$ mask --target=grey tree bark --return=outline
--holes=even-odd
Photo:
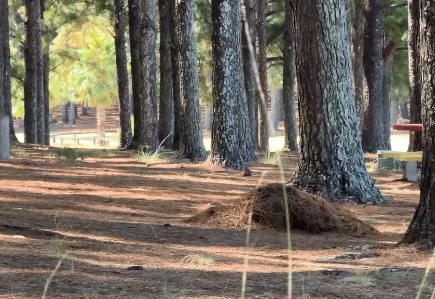
[[[76,104],[71,102],[70,105],[70,116],[69,121],[70,125],[76,125],[77,112],[77,108]]]
[[[391,40],[384,49],[383,54],[384,63],[383,64],[384,69],[383,72],[383,103],[384,107],[388,107],[390,109],[384,109],[384,116],[383,116],[385,135],[388,136],[388,144],[390,149],[391,147],[390,139],[391,133],[391,118],[390,120],[391,114],[391,93],[393,74],[393,68],[394,56],[396,52],[397,46],[394,41]]]
[[[364,151],[373,152],[390,149],[390,144],[389,136],[384,135],[386,131],[385,127],[387,125],[383,119],[387,108],[389,111],[389,106],[385,107],[383,100],[383,41],[384,35],[383,30],[384,24],[384,9],[382,0],[366,0],[365,10],[366,14],[366,19],[364,49],[364,69],[366,84],[364,115],[362,139]]]
[[[25,112],[24,121],[24,135],[25,143],[36,144],[38,143],[38,120],[39,112],[38,108],[39,100],[38,100],[43,78],[38,76],[41,74],[38,70],[40,66],[38,62],[40,60],[39,55],[42,53],[39,51],[41,44],[41,19],[40,0],[25,0],[25,5],[27,13],[27,20],[25,23],[26,30],[25,53],[25,66],[24,99]]]
[[[9,116],[10,130],[10,137],[11,141],[15,142],[17,141],[13,124],[12,110],[11,97],[11,72],[10,59],[9,30],[9,8],[7,0],[0,0],[0,40],[4,41],[0,44],[0,114],[5,114]]]
[[[180,157],[190,159],[193,161],[206,161],[207,155],[204,144],[201,123],[201,110],[199,100],[199,80],[197,56],[196,41],[195,37],[194,24],[195,13],[193,0],[180,0],[178,5],[179,21],[179,27],[180,63],[181,93],[181,115],[183,127],[182,128],[181,141],[179,153]]]
[[[364,103],[364,68],[363,64],[364,42],[364,29],[365,25],[364,6],[364,0],[352,0],[352,39],[353,71],[353,75],[355,94],[356,111],[360,121],[360,129],[362,130],[363,121]]]
[[[61,122],[65,124],[69,123],[69,115],[68,111],[69,103],[64,103],[66,104],[61,104]]]
[[[334,200],[346,200],[365,203],[370,202],[380,203],[385,201],[365,168],[361,140],[361,134],[358,128],[358,119],[355,107],[351,68],[351,56],[349,44],[348,7],[348,0],[322,0],[314,1],[294,0],[293,4],[295,19],[296,57],[296,66],[298,83],[300,126],[300,154],[297,172],[291,183],[298,188]]]
[[[158,146],[157,121],[156,79],[156,62],[155,49],[156,45],[155,34],[155,0],[129,0],[130,43],[131,49],[132,84],[133,98],[134,124],[133,147],[146,147],[146,150],[152,152],[156,151]]]
[[[125,37],[127,15],[126,6],[126,0],[114,0],[115,38],[115,50],[117,74],[118,98],[119,105],[120,131],[120,148],[128,148],[132,142],[132,132],[130,114],[130,103],[129,78],[127,58],[126,47],[126,35]],[[87,111],[82,104],[82,114]]]
[[[178,39],[178,22],[177,1],[173,0],[169,0],[170,9],[171,39],[171,51],[172,71],[173,89],[174,111],[174,137],[172,149],[175,150],[179,150],[182,131],[181,106],[180,74],[180,57]]]
[[[44,128],[42,144],[45,145],[50,145],[50,114],[49,91],[49,84],[50,62],[49,51],[48,47],[45,47],[43,53],[43,93],[44,103],[43,107],[44,113]]]
[[[278,128],[279,123],[283,118],[283,90],[281,89],[275,89],[271,91],[271,93],[270,124],[269,123],[270,129],[269,131],[271,135],[275,135]]]
[[[214,115],[212,131],[211,161],[217,165],[227,168],[242,170],[246,168],[246,162],[255,160],[254,149],[251,138],[245,138],[251,134],[249,121],[248,108],[243,77],[241,45],[241,17],[240,2],[231,0],[212,0],[212,35],[213,57],[213,109]]]
[[[421,86],[419,74],[420,70],[419,59],[419,25],[420,14],[419,1],[417,0],[408,0],[408,50],[409,76],[410,116],[410,123],[422,123],[421,106]],[[420,151],[422,148],[422,132],[414,132],[415,133],[410,135],[409,151]]]
[[[170,1],[166,0],[159,0],[160,32],[160,90],[159,113],[159,141],[162,142],[163,147],[171,149],[173,147],[175,122],[174,101],[173,71],[171,47],[172,40],[171,37],[171,24]]]
[[[435,2],[431,1],[420,1],[420,36],[419,61],[421,89],[422,109],[422,116],[424,129],[423,134],[423,158],[422,163],[420,191],[420,200],[413,218],[401,243],[419,243],[431,248],[435,247],[435,219],[433,216],[435,212],[435,124],[433,120],[435,119],[435,70],[432,63],[435,59],[435,31],[434,20]]]
[[[205,107],[206,111],[205,116],[205,124],[204,129],[207,130],[211,131],[212,127],[213,117],[213,106],[209,104]]]
[[[258,102],[256,80],[256,75],[252,61],[252,59],[248,45],[248,38],[244,26],[242,26],[242,42],[243,64],[243,68],[245,83],[245,90],[248,103],[249,116],[252,134],[251,134],[254,147],[257,148],[258,144]],[[248,23],[252,47],[255,49],[256,33],[256,0],[244,0],[245,10],[245,17],[243,21]]]
[[[38,27],[39,25],[39,33],[37,37],[36,49],[37,61],[37,144],[43,144],[46,136],[46,116],[48,119],[48,114],[49,112],[45,110],[46,104],[44,97],[45,93],[44,79],[45,81],[44,72],[44,56],[42,44],[42,27],[44,8],[44,0],[39,0],[40,9],[40,13]]]
[[[298,137],[295,112],[295,80],[296,76],[295,53],[295,39],[294,19],[291,0],[286,0],[285,5],[284,31],[283,40],[283,93],[284,121],[286,144],[287,148],[292,151],[298,150],[297,135]]]
[[[257,6],[257,52],[258,70],[258,74],[260,78],[261,86],[261,91],[264,95],[265,101],[265,105],[260,101],[260,150],[264,152],[269,152],[269,135],[268,112],[268,107],[269,97],[268,93],[267,72],[266,38],[266,16],[267,0],[257,0],[256,4]]]

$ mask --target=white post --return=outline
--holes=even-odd
[[[10,133],[9,120],[9,116],[7,115],[0,115],[0,160],[9,160],[10,158]]]

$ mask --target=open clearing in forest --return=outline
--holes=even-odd
[[[216,203],[225,204],[253,189],[260,181],[264,184],[278,182],[280,178],[279,168],[273,165],[257,164],[253,166],[253,177],[243,177],[240,172],[225,171],[206,164],[200,165],[164,160],[152,165],[139,164],[133,154],[128,152],[98,152],[97,157],[74,161],[60,159],[55,150],[25,148],[14,150],[13,161],[0,163],[0,298],[41,298],[46,281],[63,255],[63,260],[50,283],[46,298],[240,298],[243,271],[247,268],[246,298],[286,298],[288,265],[286,233],[269,230],[258,230],[251,233],[251,248],[246,247],[246,230],[227,230],[201,225],[188,225],[182,221]],[[373,173],[378,185],[391,202],[388,206],[344,205],[361,219],[376,227],[382,234],[377,238],[359,238],[333,233],[310,234],[292,231],[292,266],[294,298],[415,298],[431,255],[419,252],[413,247],[395,248],[411,219],[418,201],[419,190],[417,184],[394,181],[402,177],[399,172],[378,171]],[[283,153],[287,179],[292,175],[297,159],[295,155]],[[429,298],[433,289],[435,275],[429,274],[428,283],[422,288],[423,298]],[[250,258],[245,269],[245,257]]]

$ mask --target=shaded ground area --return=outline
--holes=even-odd
[[[270,230],[255,230],[251,232],[249,247],[246,247],[246,231],[217,228],[210,225],[186,224],[184,220],[217,203],[226,205],[258,185],[278,182],[281,176],[276,165],[257,164],[253,166],[253,177],[245,177],[239,172],[223,171],[207,164],[201,165],[164,161],[147,166],[138,162],[132,154],[127,152],[106,152],[76,161],[61,160],[55,151],[25,148],[14,151],[14,160],[0,163],[0,298],[41,298],[46,281],[60,260],[62,261],[49,286],[46,298],[240,298],[243,272],[247,271],[246,298],[287,298],[288,263],[287,238],[286,233]],[[334,233],[309,234],[293,230],[291,258],[293,298],[415,298],[430,256],[410,248],[395,248],[394,244],[401,238],[412,216],[418,200],[418,187],[414,184],[393,181],[401,177],[399,173],[381,171],[373,174],[383,193],[392,199],[388,206],[343,205],[349,210],[381,232],[378,237],[359,237]],[[296,156],[286,153],[284,158],[287,179],[291,176],[296,162]],[[423,298],[430,298],[435,276],[430,273],[427,285],[423,289]]]

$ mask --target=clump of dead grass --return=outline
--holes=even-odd
[[[336,232],[348,233],[359,236],[372,235],[377,235],[378,231],[373,227],[354,216],[352,213],[337,205],[329,202],[325,199],[296,189],[290,186],[284,186],[281,184],[269,184],[271,185],[262,186],[246,194],[229,206],[220,205],[211,207],[186,220],[187,223],[197,223],[208,224],[220,227],[239,229],[244,229],[248,226],[250,212],[252,212],[252,226],[255,228],[270,228],[278,230],[286,230],[286,224],[284,204],[286,202],[283,191],[286,190],[290,219],[290,228],[312,233],[329,232],[335,231]]]

